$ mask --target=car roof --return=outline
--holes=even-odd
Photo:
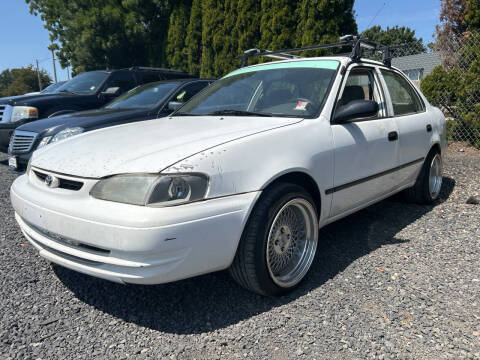
[[[345,66],[354,63],[367,64],[381,67],[389,69],[393,69],[398,71],[402,71],[397,68],[392,66],[388,67],[383,62],[370,59],[366,58],[362,58],[357,61],[353,61],[351,57],[342,54],[340,55],[335,55],[315,57],[301,57],[293,59],[279,60],[272,61],[267,63],[287,63],[306,61],[319,61],[326,60],[324,61],[332,60],[339,61],[341,65]],[[252,64],[254,65],[245,66],[244,69],[251,68],[258,66],[265,65],[266,63]]]

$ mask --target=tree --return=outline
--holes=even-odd
[[[234,33],[237,38],[237,48],[236,52],[239,56],[241,54],[246,50],[257,47],[259,46],[260,34],[261,5],[259,1],[255,0],[239,0],[237,8],[237,19],[235,23]]]
[[[409,27],[401,26],[387,27],[385,31],[379,26],[374,26],[361,32],[361,37],[367,38],[370,40],[386,45],[395,45],[406,44],[407,46],[399,51],[400,54],[404,56],[425,52],[427,49],[423,44],[423,39],[415,37],[415,30],[410,29]]]
[[[288,48],[292,48],[296,43],[296,33],[297,21],[295,1],[283,0],[261,0],[261,9],[260,32],[260,46],[262,49],[275,50]]]
[[[187,30],[190,16],[189,15],[191,5],[191,1],[186,0],[184,1],[180,1],[175,4],[171,13],[167,39],[166,53],[169,66],[173,68],[187,71],[189,69],[187,51],[185,41],[185,37]]]
[[[299,20],[297,28],[297,36],[295,46],[307,46],[332,42],[337,42],[340,35],[357,34],[357,27],[354,16],[353,9],[353,0],[304,0],[299,3],[297,10],[297,16]],[[317,51],[316,54],[321,54],[326,53]]]
[[[222,40],[218,35],[219,29],[221,29],[223,22],[223,0],[205,0],[202,7],[203,11],[202,18],[202,52],[201,75],[203,77],[215,77],[220,75],[215,68],[215,61]]]
[[[170,11],[170,0],[110,0],[98,1],[94,3],[90,0],[26,0],[32,13],[40,16],[50,34],[51,41],[59,43],[61,48],[57,54],[63,68],[70,60],[74,73],[101,68],[124,67],[135,65],[161,65],[165,63],[165,44]]]
[[[25,94],[31,92],[39,91],[37,74],[32,65],[20,68],[6,69],[0,73],[0,95],[1,97]],[[45,70],[40,70],[40,77],[42,88],[43,88],[51,84],[51,79]]]
[[[190,18],[187,30],[185,49],[187,54],[188,64],[188,69],[189,73],[197,75],[200,73],[200,69],[202,49],[201,42],[202,44],[202,4],[201,0],[193,0],[191,9],[190,10]]]
[[[476,30],[480,29],[480,1],[478,0],[469,0],[467,4],[467,7],[465,13],[465,22],[466,20],[468,30]]]

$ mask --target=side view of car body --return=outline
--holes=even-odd
[[[151,119],[160,118],[168,115],[173,111],[169,107],[169,102],[174,102],[174,105],[182,104],[190,99],[194,95],[215,80],[209,79],[179,79],[177,80],[167,80],[145,84],[128,91],[100,109],[71,113],[24,124],[16,129],[11,138],[9,148],[9,166],[16,171],[24,171],[33,151],[46,145],[54,143],[82,133],[106,127]]]
[[[446,145],[444,115],[433,107],[401,72],[380,62],[338,56],[289,60],[255,65],[235,70],[196,95],[177,112],[161,121],[147,121],[94,131],[35,151],[26,174],[14,181],[11,190],[11,200],[23,233],[43,257],[77,271],[122,283],[151,284],[164,283],[228,268],[234,279],[248,290],[267,295],[278,295],[294,289],[308,272],[316,252],[319,228],[401,191],[411,200],[429,204],[439,197],[442,180],[442,153]]]
[[[141,84],[154,81],[193,77],[182,71],[168,69],[156,68],[133,67],[126,69],[92,71],[79,74],[58,88],[53,93],[5,98],[0,98],[0,152],[7,152],[11,135],[16,128],[26,123],[41,119],[78,111],[100,108],[117,96]]]

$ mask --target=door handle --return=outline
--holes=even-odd
[[[398,140],[398,132],[394,131],[388,133],[388,140],[390,141],[394,141]]]
[[[426,126],[426,130],[427,132],[431,132],[432,130],[432,125],[431,124],[427,124]]]

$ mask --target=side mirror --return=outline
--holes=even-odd
[[[375,101],[369,100],[353,100],[346,104],[337,108],[333,117],[333,123],[338,124],[348,123],[350,120],[360,118],[373,116],[377,114],[379,109],[378,105]]]
[[[176,111],[177,110],[181,107],[182,107],[184,103],[175,101],[170,101],[168,104],[168,109],[172,111]]]
[[[119,95],[120,93],[120,87],[110,87],[105,90],[106,91],[101,92],[101,95],[108,97],[115,97]]]

